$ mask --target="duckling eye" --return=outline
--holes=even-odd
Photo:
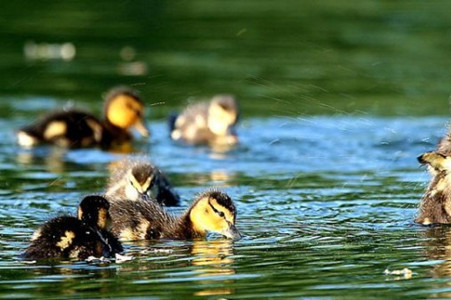
[[[221,210],[220,212],[219,210],[218,215],[223,218],[225,215]]]

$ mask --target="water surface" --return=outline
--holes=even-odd
[[[240,146],[226,153],[219,153],[204,147],[185,147],[169,141],[165,124],[156,122],[150,125],[154,135],[150,144],[142,142],[135,145],[137,151],[146,154],[166,171],[183,197],[181,208],[172,209],[176,214],[185,208],[196,193],[213,186],[222,188],[234,198],[238,211],[238,227],[246,237],[236,243],[213,235],[206,241],[164,241],[125,244],[126,252],[135,257],[134,261],[107,264],[63,263],[55,265],[25,264],[17,258],[27,245],[27,240],[38,225],[59,212],[74,213],[76,205],[85,194],[100,192],[104,188],[108,165],[123,156],[92,149],[66,152],[56,148],[17,149],[10,133],[3,134],[1,148],[3,185],[0,193],[1,237],[1,294],[6,297],[63,296],[67,297],[152,296],[159,298],[206,296],[233,298],[260,297],[305,297],[310,296],[359,297],[371,294],[383,297],[448,297],[450,268],[447,262],[450,232],[447,227],[432,228],[419,226],[413,223],[419,199],[428,179],[428,174],[416,161],[417,155],[431,148],[445,130],[446,119],[434,117],[410,118],[392,118],[328,116],[300,118],[254,118],[243,121],[239,129],[242,142]],[[387,270],[411,269],[413,273],[411,278],[383,274]],[[6,132],[12,129],[5,120]]]

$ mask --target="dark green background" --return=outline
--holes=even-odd
[[[245,115],[289,115],[308,114],[363,113],[386,115],[401,115],[448,114],[447,100],[450,93],[449,84],[451,77],[451,19],[449,15],[451,5],[450,1],[304,1],[294,0],[272,1],[237,0],[225,1],[196,0],[192,1],[33,1],[18,0],[3,2],[0,14],[0,100],[27,97],[50,97],[65,101],[69,99],[84,102],[98,101],[106,90],[117,84],[127,84],[137,87],[149,103],[159,103],[153,114],[161,117],[190,97],[208,97],[217,93],[233,93],[239,98]],[[68,62],[57,60],[26,60],[22,51],[27,41],[38,43],[73,43],[78,51],[75,60]],[[119,53],[124,46],[134,47],[136,54],[135,60],[147,65],[147,73],[137,76],[123,75],[118,71],[123,63]]]

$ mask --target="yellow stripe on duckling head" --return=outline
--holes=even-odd
[[[57,244],[56,242],[56,246],[57,246],[62,250],[63,250],[70,246],[74,237],[75,237],[75,233],[72,231],[65,231],[65,234]]]
[[[195,202],[190,212],[190,219],[193,225],[193,229],[200,235],[205,236],[207,231],[219,233],[231,238],[234,237],[228,232],[234,227],[235,219],[235,213],[218,203],[216,199],[206,196]]]
[[[418,157],[418,159],[420,163],[429,165],[437,171],[444,171],[451,170],[451,157],[445,156],[437,152],[427,152]]]

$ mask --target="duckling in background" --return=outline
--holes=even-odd
[[[24,259],[33,260],[51,258],[70,258],[83,260],[91,256],[102,257],[114,257],[115,254],[123,251],[121,244],[107,229],[110,222],[109,209],[109,203],[105,198],[98,196],[87,196],[80,203],[78,209],[78,218],[67,216],[58,217],[50,220],[37,229],[33,235],[30,246],[25,250]]]
[[[144,158],[133,158],[120,161],[113,166],[105,194],[109,201],[113,202],[119,200],[147,200],[151,201],[155,198],[158,203],[167,206],[175,206],[179,204],[180,198],[173,188],[165,174],[157,167]],[[155,195],[152,195],[152,190],[156,190]]]
[[[238,120],[238,106],[234,97],[230,95],[217,95],[208,102],[201,102],[190,105],[180,114],[171,117],[169,121],[170,135],[173,140],[186,142],[190,144],[234,145],[238,143],[238,138],[235,129],[235,125]]]
[[[214,190],[201,193],[187,211],[178,217],[173,216],[167,213],[161,206],[154,202],[150,201],[137,201],[125,200],[112,202],[110,211],[113,223],[112,228],[113,233],[122,240],[159,239],[165,238],[172,239],[186,239],[205,238],[208,231],[221,234],[229,238],[235,239],[239,239],[241,236],[235,225],[236,219],[236,210],[232,200],[226,193]]]
[[[136,92],[126,87],[118,87],[113,89],[106,95],[104,107],[105,120],[101,121],[93,115],[89,113],[77,110],[66,110],[53,112],[45,116],[33,124],[22,128],[17,133],[17,140],[19,145],[26,147],[31,147],[41,143],[49,143],[68,148],[77,148],[99,146],[103,148],[113,148],[131,140],[132,136],[129,130],[132,126],[144,137],[149,136],[149,132],[143,123],[144,106],[142,101]]]
[[[418,161],[422,164],[427,165],[432,177],[432,178],[420,202],[419,214],[415,221],[416,222],[425,225],[439,223],[451,223],[451,174],[449,174],[451,170],[451,157],[443,155],[437,152],[427,152],[418,157]]]

